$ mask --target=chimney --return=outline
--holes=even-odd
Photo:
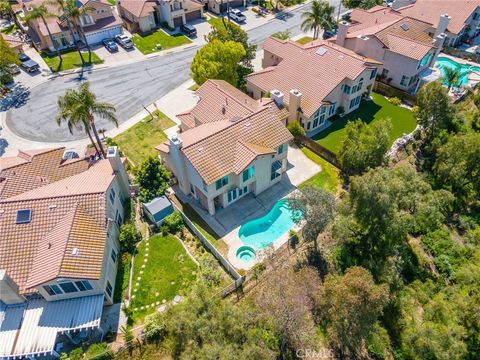
[[[270,94],[271,99],[278,105],[276,106],[283,106],[284,104],[284,95],[281,91],[274,89],[276,90],[272,90]]]
[[[23,303],[25,299],[18,294],[18,287],[16,283],[8,276],[5,269],[0,269],[0,301],[7,305]]]
[[[442,33],[435,37],[434,41],[433,39],[433,44],[436,48],[434,56],[430,63],[430,64],[434,64],[440,52],[442,51],[443,47],[444,44],[447,37],[445,33]]]
[[[301,106],[302,93],[300,93],[300,91],[296,89],[292,89],[290,92],[289,103],[289,121],[295,120],[299,120],[298,117],[298,113]]]
[[[173,135],[169,138],[170,152],[170,162],[171,170],[177,178],[179,187],[183,193],[188,195],[190,192],[188,173],[187,173],[184,156],[181,150],[183,143],[181,139],[177,135]]]
[[[107,158],[118,180],[124,196],[125,198],[129,198],[130,196],[129,178],[123,165],[117,146],[110,146],[107,150]]]
[[[435,33],[434,34],[434,39],[436,39],[438,35],[443,34],[441,33],[446,33],[447,28],[451,18],[452,17],[447,14],[441,14],[439,20]]]
[[[340,21],[338,26],[336,38],[336,44],[343,47],[345,43],[346,35],[347,37],[349,23],[346,21]]]

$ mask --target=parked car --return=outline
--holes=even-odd
[[[236,9],[230,9],[229,12],[229,17],[235,21],[239,23],[242,23],[246,21],[246,17],[240,10]]]
[[[19,55],[19,59],[21,63],[20,66],[22,68],[26,71],[29,72],[35,72],[39,70],[39,64],[37,63],[24,53],[20,53]]]
[[[327,39],[331,38],[336,35],[336,32],[334,31],[324,31],[323,35],[323,39]]]
[[[181,26],[181,31],[185,33],[186,35],[190,37],[194,37],[197,35],[197,31],[193,25],[187,24],[185,24]]]
[[[132,49],[134,48],[134,44],[132,40],[126,35],[116,35],[115,37],[115,41],[121,46],[125,49]]]
[[[113,53],[118,51],[118,47],[114,40],[112,39],[104,39],[102,42],[104,46],[109,52]]]

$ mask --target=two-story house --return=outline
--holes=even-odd
[[[48,7],[49,12],[57,16],[52,16],[45,19],[47,28],[41,18],[29,21],[29,28],[34,41],[40,49],[48,49],[52,51],[70,47],[77,41],[84,42],[83,38],[76,31],[73,26],[73,37],[67,22],[62,15],[63,15],[57,6],[44,0],[22,0],[22,5],[27,16],[30,8],[44,4]],[[106,0],[80,0],[75,3],[79,8],[84,7],[89,10],[77,20],[79,26],[85,35],[86,41],[89,45],[96,44],[107,38],[113,38],[115,35],[122,34],[122,21],[113,8]],[[49,32],[52,34],[53,44],[50,38]]]
[[[362,97],[369,97],[372,89],[380,62],[357,54],[340,46],[321,40],[317,40],[304,45],[288,40],[281,40],[274,38],[268,38],[263,46],[264,53],[262,63],[263,70],[252,73],[247,78],[247,90],[255,99],[259,99],[269,94],[278,105],[285,106],[288,111],[288,121],[298,120],[307,132],[321,129],[329,118],[340,112],[348,113],[358,108]]]
[[[292,135],[280,121],[272,107],[266,106],[252,114],[245,116],[236,116],[231,119],[204,123],[172,137],[166,142],[157,147],[161,158],[167,168],[171,170],[178,181],[178,186],[183,193],[195,197],[199,202],[212,216],[218,209],[226,207],[250,193],[257,195],[280,181],[287,168],[287,162],[288,142],[292,140]]]
[[[113,304],[113,295],[120,250],[118,241],[119,229],[124,217],[124,205],[130,196],[128,178],[116,147],[111,147],[105,160],[80,159],[62,160],[64,148],[20,152],[17,156],[0,158],[0,358],[21,358],[39,355],[55,355],[55,345],[58,334],[99,329],[103,305]]]
[[[480,24],[480,0],[397,0],[393,2],[392,7],[403,15],[428,23],[430,26],[430,34],[438,34],[442,32],[446,34],[445,46],[455,46],[460,44],[463,39],[468,39],[478,34],[478,28]],[[445,25],[445,20],[442,20],[442,15],[450,17],[449,23]]]
[[[446,28],[450,19],[448,16],[442,16],[441,24],[435,33],[431,33],[431,27],[428,23],[405,16],[396,11],[384,6],[376,6],[368,10],[354,9],[350,15],[350,23],[340,22],[336,38],[331,40],[337,44],[345,47],[363,56],[375,59],[383,64],[379,68],[379,78],[390,85],[405,91],[414,91],[423,71],[433,65],[445,41],[445,36],[443,32]]]
[[[203,4],[195,0],[119,0],[117,3],[118,12],[124,20],[127,28],[131,31],[149,32],[160,26],[162,23],[166,23],[169,27],[178,27],[190,21],[203,17]]]

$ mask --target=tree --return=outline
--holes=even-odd
[[[321,189],[310,186],[306,186],[300,191],[295,192],[288,200],[288,204],[292,211],[294,221],[298,224],[305,221],[305,224],[303,228],[303,235],[306,240],[313,242],[315,251],[318,251],[317,239],[321,232],[323,232],[329,223],[333,220],[335,205],[335,199],[332,194]]]
[[[11,5],[11,1],[7,0],[0,0],[0,14],[3,18],[3,16],[8,16],[13,20],[15,19],[15,15],[13,9]]]
[[[383,0],[342,0],[343,5],[347,8],[352,9],[357,8],[361,8],[367,10],[377,5],[381,5],[383,4]]]
[[[90,91],[88,82],[84,82],[80,86],[78,90],[70,89],[65,92],[65,95],[58,98],[58,103],[59,113],[56,118],[58,124],[60,125],[63,121],[67,122],[68,128],[72,134],[74,128],[79,127],[83,127],[96,150],[105,158],[106,154],[96,128],[95,123],[94,114],[108,120],[118,127],[118,120],[115,114],[115,107],[107,102],[98,102],[94,93]],[[92,132],[97,142],[93,141]]]
[[[371,124],[367,124],[360,119],[348,122],[345,128],[346,136],[342,142],[338,157],[344,172],[349,176],[364,173],[367,169],[383,165],[385,162],[385,155],[390,146],[390,133],[392,129],[391,119],[382,119]]]
[[[141,235],[134,224],[123,224],[120,229],[119,238],[120,247],[123,252],[127,252],[132,253],[136,245],[141,239]]]
[[[271,37],[276,38],[282,40],[287,40],[290,38],[291,34],[292,33],[288,30],[283,30],[285,31],[279,31],[272,34],[271,33]]]
[[[163,195],[168,186],[171,175],[169,171],[163,166],[158,158],[153,157],[149,157],[141,164],[137,172],[136,181],[139,187],[139,197],[142,202],[148,202],[155,198]]]
[[[207,79],[219,79],[224,80],[235,86],[239,83],[239,74],[238,72],[239,63],[245,58],[246,52],[242,44],[237,42],[231,41],[222,42],[218,40],[213,40],[207,44],[197,52],[190,67],[193,79],[198,85],[202,85]]]
[[[458,86],[459,80],[462,75],[462,74],[459,68],[449,67],[443,67],[443,75],[442,79],[447,86],[449,91],[452,87]]]
[[[440,82],[436,81],[422,86],[417,95],[417,104],[418,108],[417,121],[424,129],[428,141],[432,140],[442,131],[451,129],[454,119],[455,112],[450,98],[448,95],[447,91]]]
[[[19,62],[18,56],[8,44],[2,36],[0,36],[0,85],[2,88],[12,80],[13,76],[11,65],[14,64],[18,64]]]
[[[335,26],[334,12],[335,8],[334,6],[329,4],[328,1],[322,0],[323,1],[313,0],[311,6],[310,10],[302,14],[303,21],[300,28],[304,31],[308,31],[313,30],[313,38],[317,39],[319,35],[320,29],[327,30],[332,30]]]
[[[298,121],[294,120],[295,121],[290,121],[287,126],[287,128],[293,136],[296,142],[299,142],[301,137],[304,135],[305,135],[305,130]]]
[[[87,5],[78,6],[77,0],[65,0],[65,15],[70,18],[74,27],[76,31],[82,38],[82,40],[87,48],[88,53],[89,57],[88,63],[91,64],[91,49],[86,38],[85,32],[83,30],[80,20],[81,16],[82,16],[96,10],[92,7]]]
[[[58,72],[62,66],[63,59],[60,52],[57,48],[46,19],[57,16],[50,12],[45,4],[42,4],[37,6],[32,6],[28,11],[26,18],[27,22],[34,20],[41,19],[47,31],[52,44],[59,58],[59,63],[57,69]]]
[[[227,22],[224,27],[213,27],[211,32],[205,36],[207,42],[218,40],[221,42],[233,41],[241,44],[245,50],[245,55],[237,69],[238,75],[238,81],[236,85],[239,89],[245,87],[245,77],[253,71],[252,61],[256,55],[256,50],[257,46],[248,42],[248,34],[239,26],[231,22]]]
[[[446,144],[440,147],[437,152],[437,158],[433,170],[437,180],[444,186],[465,201],[478,201],[480,194],[480,133],[474,133],[462,134],[450,136]]]
[[[343,276],[337,275],[328,275],[317,297],[319,320],[329,336],[330,342],[340,353],[340,358],[357,358],[364,352],[365,342],[375,330],[375,325],[382,314],[384,308],[388,301],[388,288],[386,284],[380,285],[375,284],[372,275],[365,269],[361,267],[352,267],[347,270]]]

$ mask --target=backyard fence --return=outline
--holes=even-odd
[[[307,136],[302,135],[299,137],[301,142],[308,148],[316,154],[324,159],[336,167],[340,169],[341,169],[341,167],[337,157],[336,154],[326,148]]]
[[[380,81],[376,81],[374,84],[373,91],[381,94],[387,97],[396,97],[400,99],[404,103],[413,107],[416,103],[416,96],[394,87],[390,85]]]

